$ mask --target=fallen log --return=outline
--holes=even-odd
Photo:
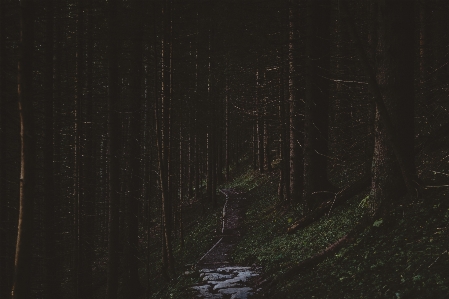
[[[352,197],[356,195],[362,191],[370,185],[371,181],[371,174],[366,174],[361,178],[337,192],[333,199],[327,201],[322,203],[319,207],[310,213],[294,223],[291,227],[288,228],[287,233],[291,234],[298,230],[303,228],[316,221],[321,217],[327,213],[333,208],[337,206],[342,204]]]

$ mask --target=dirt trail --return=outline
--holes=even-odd
[[[220,190],[226,195],[226,202],[223,208],[222,226],[220,239],[211,248],[199,261],[197,264],[202,282],[192,287],[195,293],[195,298],[212,298],[216,299],[223,298],[239,299],[254,298],[257,291],[252,288],[252,278],[259,275],[260,269],[253,267],[237,265],[233,265],[230,257],[233,247],[238,243],[241,232],[240,227],[244,213],[242,204],[245,199],[245,195],[233,189]]]

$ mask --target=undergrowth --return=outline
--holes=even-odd
[[[264,293],[269,292],[272,298],[448,298],[449,290],[449,249],[448,227],[449,213],[448,190],[426,194],[424,199],[405,206],[401,206],[392,211],[390,220],[378,219],[357,237],[351,244],[305,273],[285,279]],[[349,232],[366,211],[364,205],[368,193],[360,194],[311,225],[290,235],[285,232],[295,219],[294,211],[286,212],[279,204],[277,197],[277,179],[275,174],[262,175],[251,170],[236,178],[230,186],[240,188],[246,191],[249,202],[245,222],[246,233],[234,251],[233,257],[236,263],[247,265],[256,264],[263,267],[266,278],[272,279],[283,273],[290,267],[319,252]]]
[[[449,298],[449,240],[448,235],[449,205],[447,188],[429,192],[421,200],[392,209],[390,219],[377,219],[349,244],[333,256],[301,274],[283,279],[273,287],[262,285],[261,295],[271,298],[393,298],[399,299],[414,298]],[[264,278],[270,280],[278,277],[291,267],[318,253],[348,233],[366,212],[367,191],[359,194],[344,204],[333,209],[318,221],[292,234],[287,234],[286,230],[298,217],[300,210],[293,208],[286,209],[278,200],[277,191],[279,178],[275,172],[262,174],[246,165],[233,172],[234,179],[219,188],[236,188],[246,192],[246,216],[244,222],[244,234],[239,244],[234,248],[233,259],[236,264],[263,266]],[[186,265],[194,264],[212,245],[219,220],[224,197],[222,196],[216,210],[209,207],[203,215],[197,205],[187,212],[185,242],[185,248],[175,245],[175,255],[177,262],[178,276],[169,283],[155,282],[153,298],[190,298],[188,289],[197,282],[197,277],[183,275],[184,270],[190,270]]]

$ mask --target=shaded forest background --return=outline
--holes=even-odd
[[[131,0],[19,1],[0,0],[0,298],[29,298],[150,298],[156,289],[174,279],[184,270],[185,224],[199,222],[219,204],[218,185],[231,180],[237,168],[248,167],[277,178],[278,208],[294,212],[296,221],[288,228],[291,233],[314,221],[334,207],[369,187],[370,195],[366,202],[366,216],[349,234],[306,263],[314,263],[337,251],[368,224],[381,217],[386,224],[395,222],[389,211],[422,200],[427,191],[447,187],[449,118],[448,110],[449,46],[448,1],[251,0],[239,1],[172,0],[148,1]],[[193,210],[201,210],[197,219],[190,219]],[[294,276],[302,263],[287,273]]]

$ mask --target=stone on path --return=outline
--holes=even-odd
[[[196,294],[196,298],[213,299],[224,298],[239,299],[246,299],[251,297],[255,292],[251,286],[250,278],[254,277],[259,275],[260,268],[240,266],[223,266],[230,263],[230,254],[233,247],[238,241],[240,234],[240,223],[243,213],[240,202],[244,200],[244,196],[232,190],[221,190],[227,195],[227,200],[223,210],[222,237],[202,258],[198,263],[197,267],[202,267],[199,271],[202,282],[198,285],[192,287]]]

